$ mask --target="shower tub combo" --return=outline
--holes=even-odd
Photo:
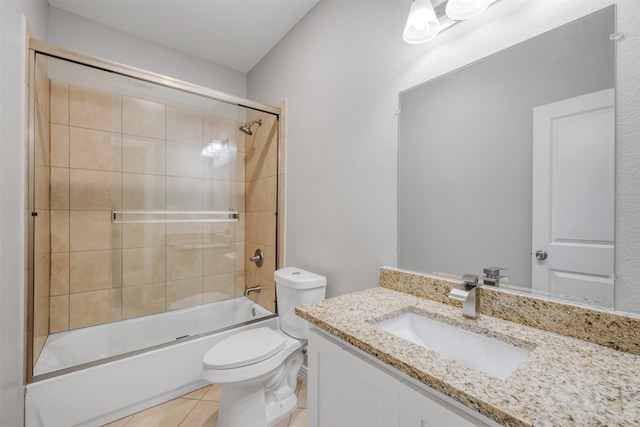
[[[28,211],[27,377],[25,412],[26,426],[99,426],[208,385],[201,379],[202,357],[213,345],[236,332],[265,326],[277,329],[273,275],[279,263],[278,182],[281,173],[278,129],[280,109],[126,66],[83,55],[31,40],[29,99],[29,184]],[[245,259],[252,253],[260,253],[260,263]],[[258,285],[261,289],[252,300],[246,294]]]
[[[52,426],[101,425],[208,385],[201,378],[202,359],[207,350],[223,339],[237,332],[264,326],[277,328],[277,318],[269,311],[244,296],[232,299],[184,309],[51,335],[36,365],[36,375],[46,378],[29,384],[26,399],[26,426]],[[135,352],[142,345],[149,347],[157,345],[155,349]],[[96,364],[90,360],[106,359],[107,363]],[[173,340],[177,343],[163,345]]]

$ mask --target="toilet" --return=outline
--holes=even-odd
[[[288,267],[276,271],[274,275],[277,293],[279,329],[262,327],[240,332],[219,342],[207,351],[203,358],[202,378],[208,382],[222,384],[222,396],[219,409],[218,427],[266,427],[275,424],[290,414],[297,407],[297,398],[295,394],[298,373],[304,361],[303,349],[308,335],[308,325],[306,321],[296,316],[294,310],[296,306],[315,302],[325,298],[326,278],[322,276],[294,267]]]

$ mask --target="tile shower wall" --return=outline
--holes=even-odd
[[[261,293],[251,294],[252,298],[264,306],[275,311],[275,293],[274,270],[276,259],[276,224],[278,220],[284,225],[284,196],[284,186],[280,190],[280,207],[276,206],[278,187],[278,155],[283,153],[282,149],[278,150],[278,144],[284,143],[284,133],[279,140],[279,127],[283,130],[284,114],[280,115],[280,124],[274,116],[263,114],[253,119],[262,119],[262,127],[253,126],[253,136],[245,136],[245,162],[246,198],[245,277],[247,287],[259,285],[262,289]],[[248,260],[258,248],[263,251],[264,263],[261,269]],[[284,226],[279,226],[278,230],[280,234],[278,238],[279,245],[283,245],[283,234]],[[284,265],[283,253],[278,253],[278,259],[279,263],[278,268]],[[282,173],[280,183],[284,183],[284,167]],[[280,208],[276,217],[276,207]],[[280,107],[284,110],[284,103]]]
[[[235,135],[237,126],[235,121],[196,111],[53,81],[51,85],[51,196],[51,249],[50,326],[51,333],[205,303],[241,294],[244,288],[243,223],[175,223],[111,224],[111,210],[226,210],[230,208],[244,211],[244,196],[233,196],[232,186],[243,190],[243,155],[236,156],[236,144],[231,140],[226,159],[200,157],[202,145],[218,135]]]

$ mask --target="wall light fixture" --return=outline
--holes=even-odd
[[[403,33],[403,38],[405,42],[412,44],[417,44],[424,43],[434,38],[441,32],[454,25],[460,21],[470,19],[479,15],[491,6],[501,0],[413,0]]]
[[[436,37],[440,29],[440,23],[435,13],[431,0],[414,0],[411,6],[408,18],[403,33],[403,38],[405,42],[412,44],[417,44],[426,42]]]

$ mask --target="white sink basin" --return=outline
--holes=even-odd
[[[486,373],[504,381],[530,354],[529,350],[492,338],[482,335],[413,313],[404,313],[395,317],[376,324],[377,327],[426,348],[458,361],[470,367]]]

